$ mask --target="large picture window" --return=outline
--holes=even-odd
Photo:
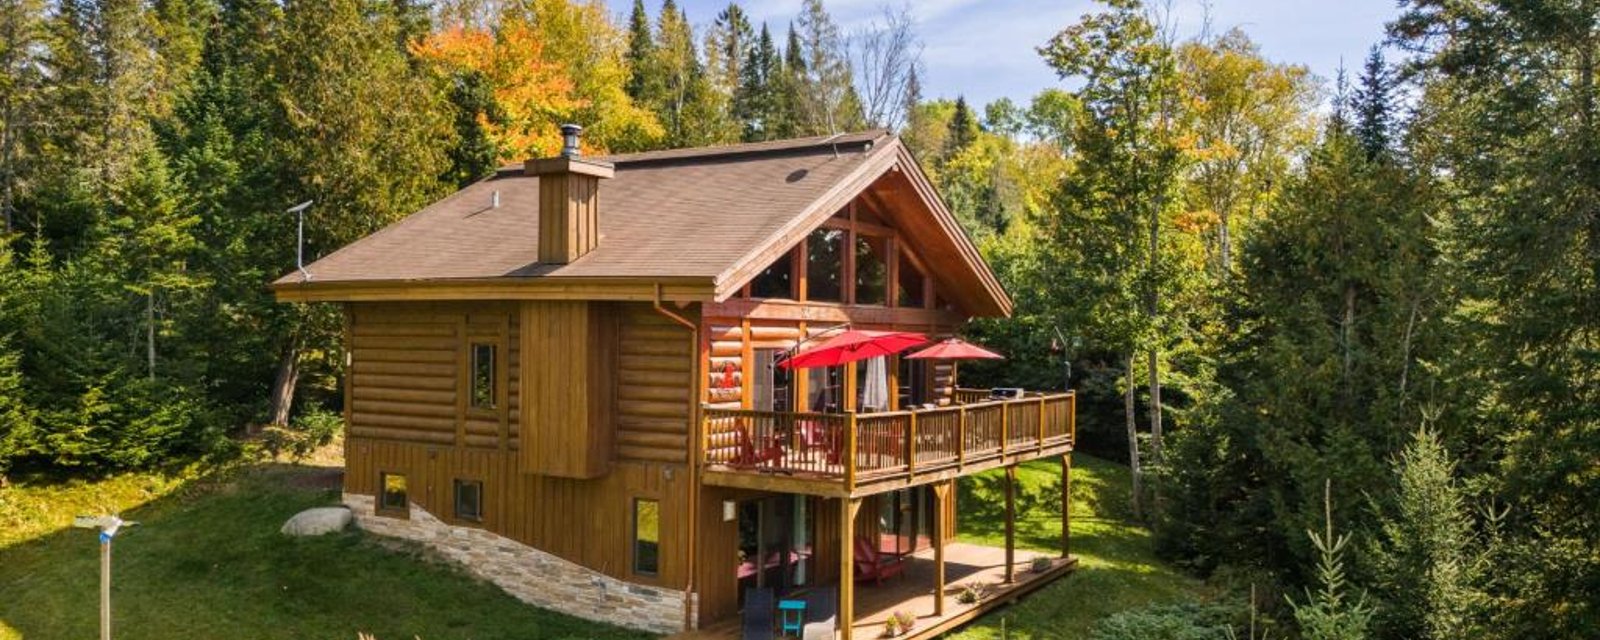
[[[855,303],[865,305],[887,305],[887,239],[883,237],[861,235],[857,235],[855,250]]]
[[[490,343],[473,343],[471,347],[470,386],[471,407],[478,409],[494,409],[496,405],[497,390],[496,385],[496,370],[497,346]]]
[[[751,282],[750,297],[755,298],[776,298],[791,299],[795,297],[793,290],[793,252],[786,252]]]
[[[647,499],[635,499],[633,506],[633,567],[635,574],[654,575],[659,572],[660,530],[660,509],[658,501]]]
[[[843,301],[843,278],[846,232],[839,229],[821,228],[812,232],[807,243],[807,299],[814,301],[826,301],[839,302]]]
[[[897,305],[901,307],[919,308],[925,305],[924,275],[913,264],[906,251],[902,249],[899,254]]]

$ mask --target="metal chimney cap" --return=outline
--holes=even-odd
[[[583,127],[574,123],[561,124],[560,129],[563,140],[563,147],[561,151],[561,155],[567,157],[576,157],[580,155],[579,142]]]

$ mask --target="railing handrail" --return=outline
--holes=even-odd
[[[880,478],[887,474],[918,474],[942,468],[955,468],[1037,451],[1075,440],[1075,391],[1031,392],[1017,398],[994,398],[972,403],[954,402],[941,407],[865,413],[795,412],[737,408],[703,408],[702,435],[709,445],[702,450],[705,462],[761,472],[808,473],[841,478],[852,491],[858,478]]]

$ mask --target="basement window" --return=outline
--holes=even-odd
[[[483,493],[481,481],[456,479],[454,483],[454,493],[455,517],[459,520],[481,522],[483,516],[482,505]]]
[[[470,394],[472,408],[493,410],[496,406],[496,345],[487,343],[473,343],[471,347],[471,365]]]
[[[382,511],[393,511],[404,512],[408,510],[409,505],[406,476],[402,474],[380,473],[380,492],[378,509]]]
[[[649,499],[635,499],[633,513],[633,530],[634,534],[633,553],[633,569],[636,574],[655,575],[659,572],[660,528],[660,513],[658,501]]]

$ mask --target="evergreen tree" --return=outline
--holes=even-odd
[[[705,52],[707,60],[706,67],[714,88],[725,95],[734,95],[744,80],[744,67],[756,50],[755,33],[742,7],[735,2],[731,2],[728,6],[719,12],[706,38]]]
[[[978,135],[978,123],[963,97],[957,96],[954,113],[949,124],[949,132],[945,140],[945,145],[943,156],[946,160],[958,154],[972,144]]]
[[[1386,65],[1381,48],[1374,46],[1370,51],[1364,65],[1363,71],[1358,81],[1359,85],[1351,96],[1350,110],[1354,112],[1355,120],[1354,133],[1369,158],[1377,158],[1386,154],[1391,150],[1393,128],[1393,74]]]
[[[1505,637],[1583,637],[1600,627],[1600,522],[1592,513],[1600,500],[1600,474],[1591,473],[1600,443],[1600,335],[1600,167],[1600,40],[1595,37],[1600,7],[1578,0],[1542,0],[1523,3],[1470,3],[1406,2],[1390,33],[1396,41],[1416,55],[1414,71],[1424,82],[1418,103],[1420,128],[1408,153],[1439,167],[1444,189],[1440,239],[1450,258],[1448,274],[1457,326],[1447,373],[1460,400],[1441,421],[1453,425],[1440,436],[1459,454],[1468,473],[1486,473],[1491,494],[1510,508],[1491,593],[1501,599],[1491,626]]]
[[[1289,600],[1301,637],[1307,640],[1366,640],[1374,611],[1366,604],[1364,596],[1351,600],[1347,592],[1348,586],[1343,555],[1351,540],[1349,534],[1335,536],[1332,518],[1331,482],[1324,482],[1324,530],[1320,533],[1310,530],[1306,532],[1317,552],[1317,590],[1314,594],[1308,590],[1306,602],[1300,603]]]
[[[1478,585],[1488,558],[1482,541],[1473,534],[1474,526],[1461,486],[1455,481],[1456,466],[1435,433],[1425,428],[1417,430],[1393,466],[1398,482],[1393,510],[1374,509],[1382,514],[1377,543],[1370,554],[1383,605],[1378,611],[1378,625],[1384,637],[1445,639],[1485,636],[1486,630],[1477,626],[1474,616],[1484,604]]]
[[[767,25],[763,23],[756,45],[750,48],[746,60],[740,69],[740,80],[732,98],[732,117],[742,125],[741,139],[748,142],[770,139],[776,130],[782,128],[781,116],[782,97],[780,91],[784,78],[781,56],[776,49]]]
[[[38,71],[47,63],[41,52],[46,40],[43,0],[20,0],[0,5],[0,237],[8,235],[17,225],[17,203],[27,185],[23,169],[32,148],[37,148],[36,121],[43,103],[46,78]]]
[[[708,145],[735,139],[738,133],[728,113],[728,98],[717,92],[700,59],[693,32],[686,15],[679,10],[674,0],[664,0],[657,27],[654,54],[646,69],[659,80],[661,93],[649,101],[666,132],[665,144],[670,147],[687,147]]]
[[[653,98],[658,93],[651,76],[651,67],[655,49],[650,20],[643,0],[634,0],[629,20],[628,45],[626,60],[629,73],[626,89],[627,94],[634,102],[642,104]]]

